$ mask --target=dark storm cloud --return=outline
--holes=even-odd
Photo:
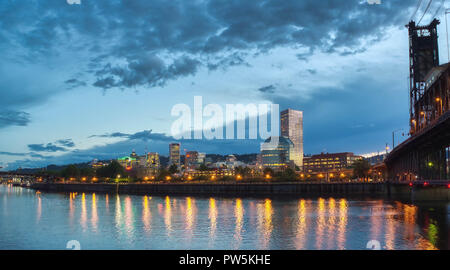
[[[262,87],[257,90],[261,92],[264,93],[274,93],[276,88],[274,85],[267,85],[269,86]]]
[[[65,147],[75,147],[75,143],[70,139],[63,139],[59,140],[55,143],[61,145]]]
[[[70,150],[67,148],[71,148],[75,147],[75,143],[70,139],[62,139],[53,143],[41,144],[29,144],[28,147],[31,151],[40,152],[66,152]]]
[[[96,137],[103,138],[123,138],[131,140],[137,140],[148,141],[152,140],[168,142],[174,140],[172,137],[168,136],[163,133],[153,133],[152,130],[146,130],[132,134],[128,134],[119,132],[109,133],[110,134],[94,135],[90,136],[90,138]]]
[[[307,69],[308,72],[312,75],[313,75],[317,74],[317,70],[315,69]]]
[[[25,153],[21,153],[9,152],[0,151],[0,155],[9,156],[17,156],[21,157],[28,156],[35,158],[45,158],[45,156],[32,152]]]
[[[7,170],[12,170],[21,167],[44,167],[50,164],[62,165],[65,164],[87,162],[96,159],[105,160],[118,158],[124,155],[129,155],[133,149],[140,155],[145,153],[145,151],[157,152],[167,156],[170,142],[177,141],[170,136],[163,133],[152,133],[150,129],[132,134],[128,134],[119,132],[100,135],[94,135],[90,137],[111,138],[123,138],[124,140],[99,146],[95,146],[91,148],[83,150],[75,150],[56,156],[40,156],[39,159],[28,159],[18,160],[8,163]],[[241,154],[255,153],[259,151],[261,141],[257,140],[178,140],[181,144],[182,149],[191,150],[208,153],[221,154],[228,154],[232,153]]]
[[[74,78],[72,79],[66,80],[65,83],[67,85],[68,89],[71,89],[83,86],[86,86],[87,84],[87,83],[78,79]]]
[[[47,143],[49,144],[29,144],[28,147],[30,150],[38,152],[54,152],[63,151],[67,151],[67,149],[63,147],[55,145],[51,143]]]
[[[0,111],[0,128],[3,128],[9,126],[26,126],[30,121],[30,116],[28,113],[19,111],[13,111],[9,110],[7,111]]]
[[[0,155],[13,156],[25,156],[27,155],[26,153],[22,153],[6,152],[0,151]]]
[[[369,45],[382,39],[388,27],[403,27],[410,14],[410,8],[417,3],[412,0],[386,0],[380,5],[369,5],[366,1],[354,0],[339,1],[333,0],[284,0],[260,0],[248,1],[234,0],[186,1],[182,0],[124,1],[83,1],[82,5],[68,5],[63,1],[9,1],[1,3],[0,12],[2,33],[9,38],[1,41],[0,46],[18,44],[29,56],[58,54],[60,48],[87,50],[93,55],[94,62],[86,64],[86,68],[98,74],[93,86],[104,88],[119,87],[123,88],[142,85],[160,86],[171,80],[194,74],[201,65],[213,70],[228,66],[245,64],[244,55],[249,52],[265,52],[277,47],[284,46],[306,49],[307,53],[300,54],[302,59],[307,59],[308,55],[316,51],[346,55],[362,52]]]
[[[102,70],[97,71],[96,74],[98,78],[94,85],[105,89],[113,87],[132,87],[138,85],[147,85],[151,87],[160,86],[164,86],[168,80],[195,74],[201,62],[187,57],[183,57],[176,59],[170,64],[166,65],[162,59],[154,55],[144,58],[139,58],[130,62],[125,66],[113,66],[110,64],[105,65]]]
[[[290,108],[304,111],[304,140],[306,153],[319,153],[325,150],[330,152],[349,151],[356,149],[361,152],[373,152],[374,143],[379,143],[379,149],[383,148],[385,143],[391,142],[392,131],[399,128],[407,130],[408,118],[408,107],[407,100],[402,95],[398,95],[403,89],[399,86],[388,81],[378,82],[369,77],[359,77],[353,81],[349,81],[340,87],[332,87],[315,89],[310,95],[296,95],[294,90],[288,93],[266,94],[266,98],[276,104],[280,104],[280,110]]]

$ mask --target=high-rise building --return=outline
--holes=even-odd
[[[151,175],[157,175],[160,169],[160,161],[159,154],[154,152],[152,153],[147,153],[146,158],[146,166],[149,170]]]
[[[170,165],[174,164],[178,167],[180,167],[181,163],[180,158],[180,143],[171,143],[169,146],[169,159]]]
[[[281,112],[280,116],[281,120],[280,127],[281,125],[281,136],[289,138],[293,145],[293,151],[291,155],[293,161],[294,161],[295,165],[302,169],[303,165],[303,156],[304,152],[303,147],[303,113],[304,112],[290,109]]]

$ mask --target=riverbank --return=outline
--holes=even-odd
[[[94,184],[90,183],[35,183],[30,186],[32,189],[51,192],[77,192],[146,195],[152,194],[157,195],[199,195],[206,196],[217,195],[248,196],[284,196],[288,195],[315,196],[372,196],[412,201],[450,201],[450,189],[443,187],[413,187],[403,184],[393,184],[380,182],[378,183],[150,183],[118,184],[98,183]]]
[[[31,188],[44,191],[67,192],[93,192],[106,193],[135,194],[139,195],[148,194],[181,195],[225,195],[229,194],[236,195],[285,195],[314,194],[318,195],[325,194],[333,194],[374,195],[386,195],[385,185],[381,183],[325,183],[321,184],[317,183],[254,183],[165,183],[127,184],[111,184],[57,183],[34,183]]]

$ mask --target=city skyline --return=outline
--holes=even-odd
[[[353,257],[352,250],[387,250],[450,250],[450,45],[448,27],[449,3],[444,0],[282,0],[131,0],[41,0],[27,1],[7,0],[0,3],[0,108],[0,250],[5,250],[9,260],[15,251],[36,250],[34,262],[53,260],[52,251],[61,250],[82,255],[91,250],[141,251],[133,261],[161,262],[168,268],[207,268],[214,269],[256,266],[276,268],[283,263],[298,263],[305,250],[342,250]]]
[[[109,3],[84,2],[79,5],[68,5],[63,1],[43,4],[2,2],[0,11],[4,24],[0,46],[10,53],[1,57],[0,97],[4,105],[0,111],[0,167],[6,170],[22,167],[42,167],[46,165],[85,162],[95,158],[111,159],[127,153],[132,149],[145,149],[167,155],[169,142],[173,141],[170,135],[170,108],[177,103],[191,103],[193,95],[202,95],[206,103],[229,104],[268,103],[279,104],[281,109],[298,108],[305,112],[304,131],[305,153],[336,152],[350,151],[359,154],[381,151],[391,140],[391,132],[400,128],[408,130],[408,102],[406,98],[408,69],[408,37],[403,25],[416,5],[415,1],[396,1],[375,5],[354,1],[339,3],[335,1],[285,1],[278,10],[269,4],[237,3],[178,3],[171,8],[159,1],[122,6],[113,1]],[[201,152],[222,154],[259,152],[260,141],[195,141],[180,141],[188,149],[196,149]],[[305,14],[307,5],[314,18],[325,16],[330,20],[318,25]],[[186,9],[194,13],[197,19],[185,15]],[[254,29],[253,21],[261,21],[262,25]],[[279,12],[293,14],[297,16],[279,16]],[[251,18],[244,10],[255,10]],[[165,25],[166,20],[173,20],[173,26]],[[371,19],[359,22],[358,16]],[[324,15],[322,5],[329,6]],[[104,10],[101,14],[94,13],[97,9]],[[148,15],[138,11],[148,9]],[[437,29],[443,35],[445,27]],[[266,29],[279,35],[267,34]],[[330,10],[339,10],[339,16]],[[447,58],[441,49],[442,59]],[[12,9],[22,11],[10,13]]]

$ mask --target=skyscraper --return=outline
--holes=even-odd
[[[180,143],[171,143],[169,146],[169,160],[171,165],[174,164],[178,167],[180,167],[181,163],[180,162]]]
[[[302,169],[303,165],[303,152],[304,154],[303,145],[303,113],[304,112],[290,109],[281,112],[280,116],[281,120],[281,135],[290,139],[294,145],[293,153],[291,155],[293,161],[294,161],[295,165]]]

